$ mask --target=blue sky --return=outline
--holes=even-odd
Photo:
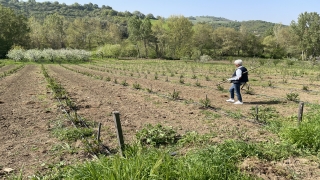
[[[193,16],[207,16],[223,17],[232,20],[238,21],[257,20],[261,20],[276,23],[281,23],[289,26],[292,20],[297,21],[299,14],[306,12],[316,12],[320,14],[320,0],[242,0],[103,0],[56,0],[60,3],[65,3],[68,5],[74,4],[76,2],[82,5],[90,3],[96,4],[100,7],[103,5],[111,6],[115,11],[128,11],[132,12],[137,10],[144,14],[152,13],[155,16],[161,16],[166,18],[172,15],[182,15],[186,17]],[[36,0],[36,2],[44,2],[49,0]]]

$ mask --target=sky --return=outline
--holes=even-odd
[[[66,3],[68,6],[77,2],[82,5],[90,3],[99,5],[100,8],[102,5],[111,6],[114,10],[123,12],[127,11],[131,12],[138,11],[146,15],[150,13],[155,16],[168,17],[172,15],[182,15],[186,17],[193,16],[213,16],[226,18],[230,20],[237,21],[260,20],[275,23],[280,23],[284,25],[290,25],[291,21],[297,21],[299,14],[306,12],[316,12],[320,15],[320,0],[246,0],[55,0],[50,2],[58,1],[60,3]],[[36,0],[36,2],[44,2],[49,0]]]

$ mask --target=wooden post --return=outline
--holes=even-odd
[[[118,141],[120,148],[120,152],[121,156],[123,156],[124,146],[124,140],[122,130],[120,119],[120,115],[118,111],[115,111],[113,112],[114,120],[117,132]]]
[[[256,105],[255,110],[256,115],[255,119],[257,122],[259,118],[258,117],[258,105]]]
[[[300,102],[299,104],[298,119],[298,124],[299,126],[302,121],[303,112],[304,102]]]
[[[100,122],[98,127],[98,131],[97,138],[98,143],[100,143],[100,138],[101,126],[101,122]]]

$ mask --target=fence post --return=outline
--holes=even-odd
[[[113,112],[114,120],[117,132],[118,141],[120,148],[120,152],[121,156],[123,156],[124,146],[124,140],[122,130],[120,119],[120,115],[118,111],[115,111]]]
[[[298,124],[299,126],[302,121],[303,112],[304,102],[300,102],[299,104],[298,119]]]
[[[258,105],[256,105],[255,110],[256,115],[255,119],[257,122],[259,118],[258,117]]]
[[[100,139],[101,127],[101,122],[100,122],[98,127],[98,131],[97,138],[98,143],[100,143]]]

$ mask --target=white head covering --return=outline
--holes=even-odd
[[[234,61],[234,64],[238,65],[242,65],[242,60],[240,59],[238,59]]]

